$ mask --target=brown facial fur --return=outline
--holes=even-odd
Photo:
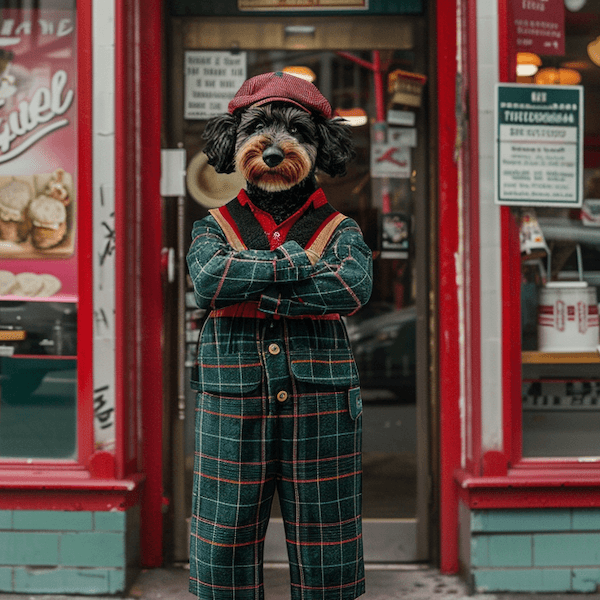
[[[308,177],[314,171],[317,149],[315,145],[316,131],[309,114],[295,107],[287,106],[278,109],[271,105],[250,108],[243,116],[236,142],[236,166],[247,181],[267,192],[279,192],[290,189]],[[269,167],[262,158],[263,152],[270,147],[278,147],[282,152],[284,157],[281,163],[273,167]]]

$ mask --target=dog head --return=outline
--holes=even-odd
[[[249,183],[268,193],[285,191],[314,176],[315,168],[333,177],[345,175],[347,163],[354,157],[354,150],[348,125],[343,120],[331,119],[331,106],[314,85],[297,77],[283,73],[267,73],[247,80],[230,103],[228,113],[209,120],[203,135],[207,143],[204,149],[210,163],[219,173],[232,173],[236,167]]]

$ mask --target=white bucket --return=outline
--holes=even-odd
[[[540,291],[538,307],[538,350],[544,352],[580,352],[595,351],[599,343],[599,323],[598,304],[595,287],[590,287],[585,281],[561,282],[554,281],[546,284]]]

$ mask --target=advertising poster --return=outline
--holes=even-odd
[[[71,11],[2,9],[0,29],[0,298],[51,298],[77,300],[76,214],[77,210],[76,185],[77,154],[76,59],[75,17]]]
[[[406,214],[395,212],[381,215],[381,258],[405,259],[409,257],[410,245],[410,217]]]
[[[551,86],[512,84],[497,84],[496,89],[495,196],[496,203],[504,205],[531,206],[581,207],[583,196],[583,88],[579,86]]]

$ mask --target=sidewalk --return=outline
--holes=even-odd
[[[539,600],[600,600],[600,594],[477,594],[469,596],[465,583],[455,576],[441,575],[438,570],[432,568],[412,565],[386,567],[373,565],[368,565],[366,574],[367,584],[367,593],[363,596],[364,600]],[[129,591],[128,600],[195,600],[187,590],[188,570],[180,568],[167,568],[142,571]],[[282,565],[270,565],[265,568],[265,600],[290,600],[287,564]],[[108,597],[0,594],[0,600],[98,600]]]

